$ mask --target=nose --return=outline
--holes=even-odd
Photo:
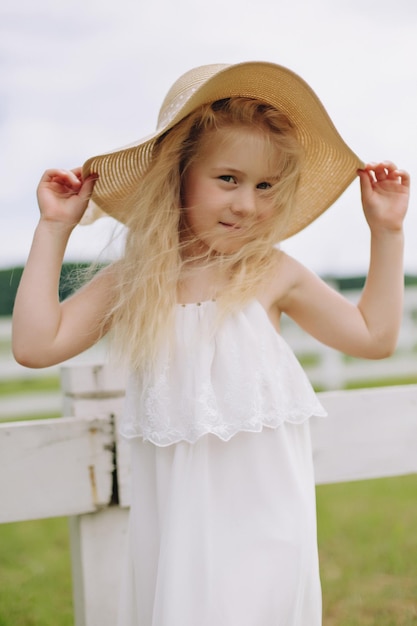
[[[245,217],[256,213],[257,208],[256,205],[256,201],[255,190],[248,186],[242,186],[235,191],[231,208],[232,213],[239,216]]]

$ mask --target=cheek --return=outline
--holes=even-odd
[[[187,226],[195,233],[199,232],[204,229],[205,225],[204,216],[203,212],[197,207],[191,205],[184,209],[184,221]]]
[[[181,191],[181,200],[184,211],[186,213],[185,209],[187,209],[192,204],[191,199],[192,194],[191,191],[190,186],[186,184],[183,184]]]
[[[185,175],[183,181],[181,191],[181,198],[183,203],[183,207],[187,208],[192,206],[196,204],[196,197],[198,189],[198,185],[196,184],[195,177],[192,170]]]
[[[272,220],[277,217],[277,211],[273,204],[269,202],[265,202],[260,205],[258,212],[258,221],[261,222]]]

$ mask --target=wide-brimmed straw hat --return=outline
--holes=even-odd
[[[150,164],[153,148],[156,140],[201,105],[234,96],[254,98],[271,105],[287,116],[293,125],[304,152],[303,164],[295,208],[290,218],[283,238],[287,238],[304,228],[326,210],[342,193],[356,177],[358,168],[363,168],[363,163],[346,144],[338,133],[320,100],[304,80],[287,68],[269,62],[246,62],[233,65],[216,64],[198,67],[181,76],[170,89],[160,109],[156,132],[128,146],[88,159],[83,167],[83,176],[93,173],[100,174],[84,219],[85,224],[105,213],[124,223],[134,207],[133,191]]]

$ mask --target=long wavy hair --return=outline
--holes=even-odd
[[[274,209],[272,218],[262,227],[255,226],[252,237],[231,254],[218,254],[209,249],[199,260],[198,266],[214,264],[228,278],[227,289],[217,297],[222,315],[241,307],[258,293],[276,261],[276,244],[281,240],[283,229],[294,204],[302,160],[301,146],[297,140],[296,133],[287,117],[269,105],[254,99],[235,97],[203,105],[175,126],[155,143],[151,163],[146,173],[137,185],[135,203],[136,209],[132,211],[126,224],[127,230],[124,256],[114,264],[114,304],[109,316],[117,351],[133,369],[148,369],[155,361],[162,342],[169,340],[178,294],[178,287],[192,264],[185,253],[183,208],[181,200],[184,177],[190,164],[197,159],[202,140],[208,133],[237,126],[258,130],[271,144],[279,158],[276,165],[277,181],[268,192]]]

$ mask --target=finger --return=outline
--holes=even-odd
[[[366,175],[372,183],[376,181],[375,172],[375,168],[377,165],[377,163],[369,163],[365,165],[363,169],[359,170],[358,169],[358,174],[361,175]]]
[[[377,181],[381,181],[385,180],[388,176],[390,171],[392,171],[392,168],[388,167],[386,162],[384,162],[376,165],[374,168],[375,177]]]
[[[410,175],[406,170],[398,169],[396,170],[395,171],[395,175],[404,186],[408,188],[410,187]]]
[[[44,172],[40,182],[51,183],[51,182],[58,183],[62,185],[67,186],[71,188],[78,189],[81,184],[80,180],[74,172],[70,170],[56,169],[49,169]]]
[[[81,199],[87,200],[90,198],[94,188],[94,186],[99,177],[97,174],[90,174],[83,182],[80,190],[78,194]]]
[[[369,194],[372,190],[372,186],[374,182],[373,172],[365,168],[357,171],[360,179],[361,191],[362,196]]]
[[[398,179],[398,169],[395,163],[391,161],[386,160],[378,163],[373,162],[366,165],[364,169],[371,174],[374,181],[383,181],[387,179],[392,180]]]
[[[395,165],[392,161],[386,160],[379,163],[376,165],[381,166],[384,168],[389,171],[396,170],[397,168],[396,163]]]
[[[389,168],[386,168],[386,179],[390,181],[394,181],[407,187],[411,186],[410,185],[410,177],[407,171],[398,169],[395,165],[391,163]]]
[[[82,181],[82,169],[81,167],[77,167],[72,169],[71,168],[71,172],[75,174],[75,175],[79,181]]]

